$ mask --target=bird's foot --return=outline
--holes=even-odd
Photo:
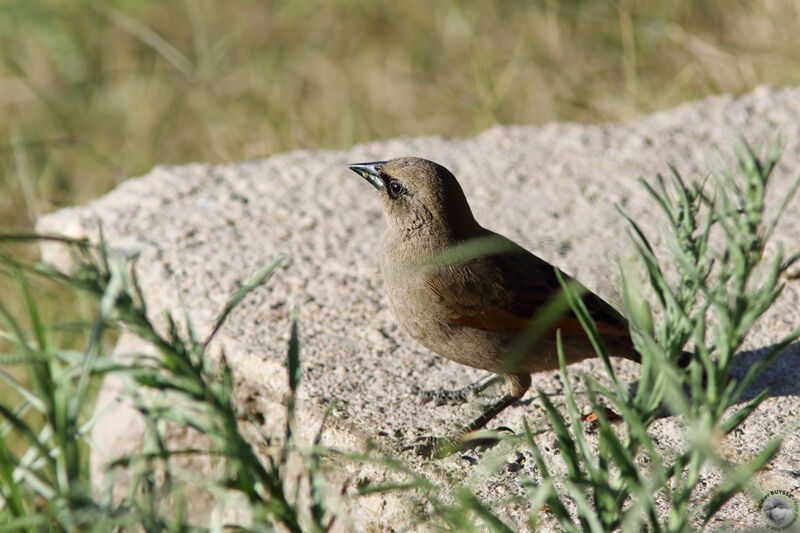
[[[411,451],[416,455],[426,458],[439,459],[447,457],[460,450],[460,443],[459,439],[452,437],[423,436],[418,438],[411,444],[403,448],[403,451]]]
[[[467,402],[471,400],[481,392],[493,384],[501,380],[499,376],[490,375],[476,382],[464,387],[458,389],[450,390],[442,388],[423,390],[419,392],[420,400],[423,403],[434,402],[434,405],[459,405]]]
[[[483,446],[484,447],[492,446],[501,440],[501,432],[506,431],[512,433],[510,429],[502,427],[495,431],[475,431],[461,434],[456,436],[446,437],[425,436],[417,438],[413,443],[403,448],[403,451],[411,450],[415,454],[422,457],[436,459],[441,459],[459,452]]]
[[[435,406],[446,405],[458,405],[469,402],[476,394],[471,387],[459,388],[461,389],[449,390],[443,388],[422,390],[419,394],[421,403],[428,403],[433,402]]]

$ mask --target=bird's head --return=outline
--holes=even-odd
[[[406,233],[439,233],[451,237],[471,234],[478,226],[474,219],[464,194],[457,180],[447,168],[429,160],[413,157],[405,157],[390,160],[348,165],[349,168],[363,177],[379,190],[389,225]]]

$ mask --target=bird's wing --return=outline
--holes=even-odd
[[[516,246],[513,251],[495,254],[444,267],[439,271],[427,274],[426,279],[428,285],[448,311],[449,317],[453,322],[466,326],[492,331],[518,331],[524,328],[536,314],[560,292],[561,286],[551,265],[523,249]],[[610,305],[593,293],[585,290],[582,300],[596,323],[600,334],[604,336],[629,336],[627,321]],[[553,326],[553,330],[558,328],[565,337],[586,334],[575,314],[569,309]],[[562,273],[565,281],[570,277]]]

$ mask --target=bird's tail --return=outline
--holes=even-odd
[[[629,349],[620,351],[616,353],[612,350],[612,355],[619,355],[627,359],[641,364],[641,354],[630,345]],[[676,364],[679,368],[686,369],[692,361],[693,355],[691,352],[683,351],[676,361]]]

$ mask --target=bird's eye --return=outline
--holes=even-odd
[[[400,182],[396,180],[390,180],[388,184],[388,191],[391,198],[396,198],[403,194],[406,190]]]

